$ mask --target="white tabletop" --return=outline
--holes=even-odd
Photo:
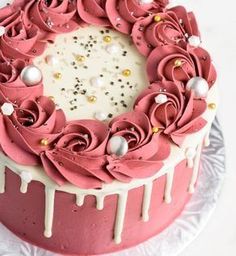
[[[197,256],[202,255],[213,256],[220,256],[224,255],[231,256],[236,255],[236,202],[235,198],[236,194],[236,148],[236,127],[236,108],[234,104],[236,103],[236,80],[234,74],[236,78],[236,21],[235,10],[236,4],[235,0],[226,0],[222,1],[216,0],[175,0],[174,3],[180,3],[188,7],[188,9],[194,11],[199,22],[200,30],[202,32],[203,46],[209,50],[213,57],[213,59],[218,71],[218,80],[221,92],[220,96],[221,100],[220,107],[218,115],[222,125],[225,138],[226,150],[226,160],[227,175],[220,199],[216,210],[204,231],[200,235],[180,256]]]
[[[236,75],[236,17],[235,12],[236,4],[236,0],[226,0],[222,1],[216,0],[174,0],[171,2],[186,6],[188,10],[193,10],[198,20],[203,41],[203,46],[210,51],[218,71],[218,80],[221,90],[221,100],[220,109],[218,115],[220,119],[225,137],[227,162],[227,176],[217,208],[207,226],[197,239],[180,255],[183,256],[197,256],[202,255],[213,256],[221,256],[223,255],[232,256],[236,255],[236,166],[236,158],[234,162],[233,160],[236,156],[236,151],[234,145],[236,148],[236,108],[234,104],[236,103],[236,79],[232,76]],[[1,6],[5,0],[0,0]]]

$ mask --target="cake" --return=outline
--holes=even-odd
[[[134,246],[158,234],[167,227],[179,216],[194,192],[200,168],[200,160],[202,148],[209,145],[209,135],[218,104],[216,72],[208,52],[201,47],[201,37],[194,14],[181,6],[170,7],[167,0],[17,0],[0,10],[0,222],[22,239],[42,248],[65,255],[96,255],[114,252]]]

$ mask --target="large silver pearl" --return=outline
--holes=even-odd
[[[32,86],[36,85],[42,81],[42,73],[40,69],[33,65],[28,65],[30,66],[26,66],[22,71],[20,77],[23,82],[28,86]]]
[[[194,77],[190,79],[187,84],[186,87],[187,90],[193,90],[194,92],[194,97],[195,99],[206,98],[208,93],[209,87],[208,83],[204,78],[200,77]]]
[[[124,137],[120,136],[114,136],[109,140],[107,148],[109,154],[113,154],[119,157],[121,157],[125,155],[128,151],[128,143]]]

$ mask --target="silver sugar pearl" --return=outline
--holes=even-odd
[[[42,73],[40,69],[33,65],[28,65],[30,66],[26,66],[22,71],[20,77],[23,82],[28,86],[33,86],[39,84],[42,80]]]
[[[108,141],[108,145],[107,147],[108,153],[112,155],[113,154],[119,157],[122,157],[127,154],[128,150],[128,143],[124,137],[120,136],[114,136]]]
[[[191,90],[194,91],[194,97],[195,99],[206,98],[208,94],[209,87],[208,83],[204,78],[200,77],[194,77],[190,79],[187,84],[186,87],[187,90]]]

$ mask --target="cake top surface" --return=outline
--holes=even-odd
[[[105,1],[93,0],[49,0],[16,0],[12,5],[0,10],[0,149],[16,163],[31,166],[40,165],[49,177],[61,186],[68,182],[83,189],[101,188],[104,183],[110,183],[115,180],[127,183],[134,179],[139,179],[153,176],[158,172],[176,147],[182,148],[188,136],[202,131],[208,124],[207,114],[209,110],[217,108],[214,102],[208,102],[208,95],[214,86],[216,75],[209,53],[200,46],[201,40],[196,20],[193,14],[181,6],[169,9],[165,0],[146,1],[142,0],[109,0]]]

